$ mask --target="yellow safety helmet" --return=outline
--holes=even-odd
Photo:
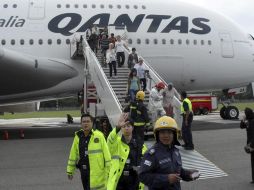
[[[163,116],[161,117],[156,121],[153,132],[154,132],[154,134],[157,141],[158,139],[157,134],[159,133],[156,133],[162,129],[168,129],[174,132],[175,137],[174,138],[174,144],[176,145],[180,145],[180,142],[179,144],[178,139],[180,132],[179,127],[178,129],[176,121],[172,118],[168,116]]]
[[[138,91],[136,95],[136,99],[138,100],[142,100],[143,101],[145,97],[145,93],[142,91]]]

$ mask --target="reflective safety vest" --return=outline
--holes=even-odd
[[[132,102],[129,107],[130,108],[125,110],[130,112],[130,116],[134,123],[133,122],[134,127],[143,126],[148,126],[150,125],[148,113],[146,106],[142,103],[144,102],[134,102],[134,103]]]
[[[192,104],[190,100],[187,98],[185,98],[182,103],[181,108],[181,112],[182,114],[186,114],[185,110],[184,112],[183,102],[186,102],[188,105],[190,113],[191,112],[193,112],[192,108]]]
[[[126,161],[128,158],[128,157],[130,150],[129,146],[126,144],[121,140],[121,136],[117,134],[116,129],[115,127],[111,132],[107,140],[108,145],[110,153],[111,153],[111,165],[109,174],[109,178],[107,188],[107,190],[116,190],[117,185],[120,178],[122,174]],[[143,146],[142,151],[143,156],[145,152],[146,152],[147,148],[144,144]],[[139,185],[139,189],[142,190],[144,189],[144,186],[141,182]]]
[[[95,130],[92,130],[92,132],[90,140],[88,146],[88,154],[90,173],[90,190],[106,190],[106,187],[107,183],[110,164],[111,158],[109,150],[103,134],[99,131]],[[72,175],[74,174],[76,167],[77,164],[80,158],[79,149],[79,136],[76,134],[79,132],[75,132],[75,135],[73,143],[71,149],[68,162],[67,169],[67,174]],[[82,128],[81,131],[83,132]]]

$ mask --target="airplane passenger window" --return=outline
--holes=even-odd
[[[61,8],[61,4],[57,4],[57,8]]]
[[[102,5],[101,3],[100,8],[102,8],[103,10],[104,6],[103,3]]]
[[[15,40],[13,38],[11,41],[11,45],[15,45]]]
[[[149,44],[149,39],[146,39],[145,42],[147,44]]]
[[[117,8],[120,9],[121,9],[121,5],[117,5]]]
[[[4,4],[3,6],[4,8],[8,8],[8,4]]]
[[[141,40],[139,39],[137,39],[137,44],[140,44],[141,42]]]
[[[25,41],[24,43],[24,39],[21,39],[20,42],[21,45],[24,45]]]
[[[172,38],[170,41],[170,44],[174,45],[172,44],[174,44],[174,40]]]
[[[6,43],[6,40],[2,40],[1,43],[3,45],[7,44]]]
[[[158,44],[158,40],[156,39],[154,39],[154,44]]]
[[[66,4],[66,8],[70,8],[70,4]]]
[[[187,45],[191,44],[190,43],[189,39],[187,39],[186,42]]]
[[[61,39],[57,39],[57,44],[60,45],[61,43]]]
[[[164,39],[162,39],[162,44],[166,44],[166,40]]]
[[[77,8],[80,6],[77,4],[75,4],[74,7]]]
[[[87,8],[87,5],[85,4],[84,3],[83,8]]]
[[[66,39],[66,43],[67,45],[70,44],[70,39]]]
[[[42,45],[43,44],[43,40],[41,39],[38,40],[39,45]]]
[[[17,8],[17,4],[13,4],[13,8]]]
[[[182,44],[182,40],[180,39],[178,39],[178,44],[181,45]]]
[[[134,9],[138,9],[138,6],[136,5],[134,5]]]
[[[194,45],[197,45],[197,40],[195,40],[193,41]]]
[[[33,39],[30,39],[29,42],[30,45],[33,45],[34,42]]]
[[[109,8],[112,9],[114,7],[111,5],[109,5]]]
[[[51,45],[52,44],[52,40],[50,39],[48,39],[48,44]]]
[[[204,45],[204,40],[201,40],[201,45]]]
[[[208,40],[208,45],[211,45],[212,44],[211,40]]]
[[[132,44],[132,39],[128,39],[128,44]]]
[[[130,8],[129,5],[124,6],[127,8],[125,9],[129,9]]]
[[[142,5],[142,9],[146,9],[146,6]]]
[[[92,8],[96,8],[96,5],[94,4],[93,3]]]

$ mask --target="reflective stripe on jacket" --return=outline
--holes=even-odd
[[[90,176],[90,189],[93,190],[101,190],[106,189],[111,158],[111,156],[107,146],[107,144],[103,135],[100,131],[94,130],[92,130],[92,134],[88,145],[88,156],[89,160]],[[77,134],[79,132],[75,132],[75,135],[73,143],[71,149],[68,162],[67,169],[67,174],[72,175],[74,174],[76,168],[76,164],[77,164],[80,158],[79,151],[79,138]],[[82,128],[81,131],[83,131]]]
[[[181,108],[181,112],[182,114],[186,114],[185,110],[184,112],[183,102],[186,102],[188,105],[190,113],[191,112],[193,112],[192,108],[192,104],[190,100],[187,98],[185,98],[182,103]]]
[[[107,140],[109,150],[112,156],[111,159],[111,165],[109,174],[109,178],[107,188],[107,190],[116,190],[117,185],[120,178],[122,174],[126,161],[128,158],[128,157],[130,150],[129,146],[126,144],[121,140],[121,136],[117,134],[116,129],[116,127],[110,134]],[[142,154],[144,154],[146,152],[147,148],[144,144],[142,150]],[[140,189],[144,189],[144,185],[140,183],[139,188]]]

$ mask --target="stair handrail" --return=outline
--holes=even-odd
[[[119,117],[122,112],[122,107],[115,93],[106,76],[96,56],[92,50],[91,49],[86,39],[84,39],[83,42],[83,51],[84,55],[87,59],[89,73],[90,73],[92,80],[95,84],[97,93],[105,109],[106,114],[108,117],[110,122],[113,127],[116,126]]]

